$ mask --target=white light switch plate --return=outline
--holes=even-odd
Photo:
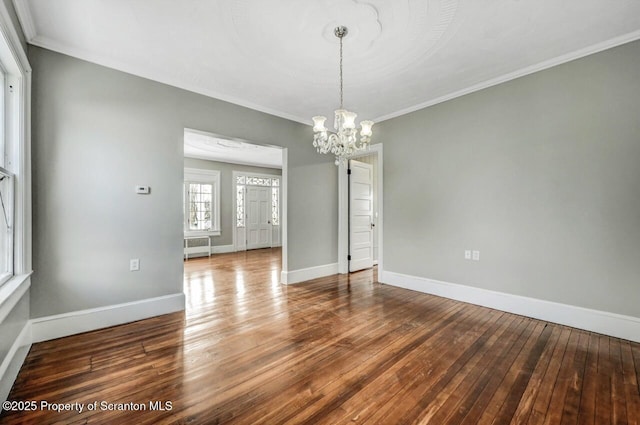
[[[130,262],[130,271],[138,271],[140,268],[140,264],[139,259],[131,259]]]

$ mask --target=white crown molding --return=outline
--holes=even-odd
[[[304,124],[308,124],[309,119],[296,116],[235,97],[212,90],[193,84],[186,84],[173,78],[165,76],[155,70],[145,69],[118,61],[104,56],[61,44],[54,41],[48,38],[37,35],[30,40],[30,44],[70,56],[89,62],[100,65],[136,76],[213,98],[239,106],[254,110],[278,117],[288,120],[298,122]]]
[[[338,262],[324,265],[301,269],[281,272],[281,283],[286,284],[293,284],[327,276],[338,274]]]
[[[403,288],[495,309],[598,333],[637,342],[640,342],[640,318],[538,299],[436,280],[393,272],[385,271],[379,275],[379,282]]]
[[[28,0],[13,0],[14,7],[27,42],[29,42],[36,37],[36,33],[34,21],[30,6],[29,5]]]
[[[377,123],[411,113],[450,100],[497,85],[528,75],[588,56],[612,48],[640,39],[640,30],[639,30],[578,50],[532,65],[526,67],[521,69],[471,86],[443,96],[405,108],[395,112],[378,117],[372,120]]]
[[[132,66],[105,56],[69,46],[39,35],[36,31],[32,13],[27,0],[13,0],[21,24],[28,42],[34,45],[144,78],[214,98],[240,106],[311,126],[309,117],[302,117],[261,105],[233,96],[225,94],[193,84],[187,84],[170,77],[164,76],[155,70]],[[640,39],[640,29],[599,43],[514,71],[436,98],[425,101],[373,119],[377,123],[407,114],[515,79],[565,63]]]

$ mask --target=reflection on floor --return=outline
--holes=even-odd
[[[276,248],[187,260],[184,265],[187,311],[34,345],[9,399],[14,400],[43,400],[89,406],[97,401],[115,407],[56,411],[48,409],[4,412],[0,418],[3,424],[35,423],[238,424],[509,424],[544,424],[637,424],[640,420],[640,344],[384,285],[378,283],[375,269],[344,276],[331,276],[290,286],[278,284],[282,254]]]

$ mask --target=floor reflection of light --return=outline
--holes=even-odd
[[[278,277],[278,270],[272,270],[271,273],[271,286],[272,292],[275,296],[276,295],[280,292],[280,283]]]
[[[240,271],[236,271],[235,281],[236,289],[236,294],[241,297],[246,293],[246,290],[244,278],[244,274]]]
[[[202,293],[200,289],[202,285],[202,280],[198,278],[192,279],[189,283],[189,294],[188,292],[190,306],[193,307],[202,304]]]
[[[207,304],[211,304],[215,302],[215,282],[212,273],[208,272],[209,273],[200,273],[197,275],[191,275],[185,276],[184,290],[188,307],[192,309]]]

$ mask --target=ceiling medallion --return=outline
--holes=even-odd
[[[335,28],[334,35],[340,39],[340,60],[339,65],[340,87],[340,108],[334,111],[335,115],[334,128],[335,132],[328,131],[324,124],[327,118],[323,116],[315,116],[312,118],[314,126],[313,129],[314,133],[313,146],[316,147],[318,153],[326,154],[330,153],[336,156],[336,165],[345,162],[348,157],[358,152],[368,149],[372,134],[373,121],[366,120],[360,122],[360,138],[358,139],[358,130],[355,123],[356,113],[348,111],[343,108],[343,39],[348,33],[347,27],[340,26]]]

